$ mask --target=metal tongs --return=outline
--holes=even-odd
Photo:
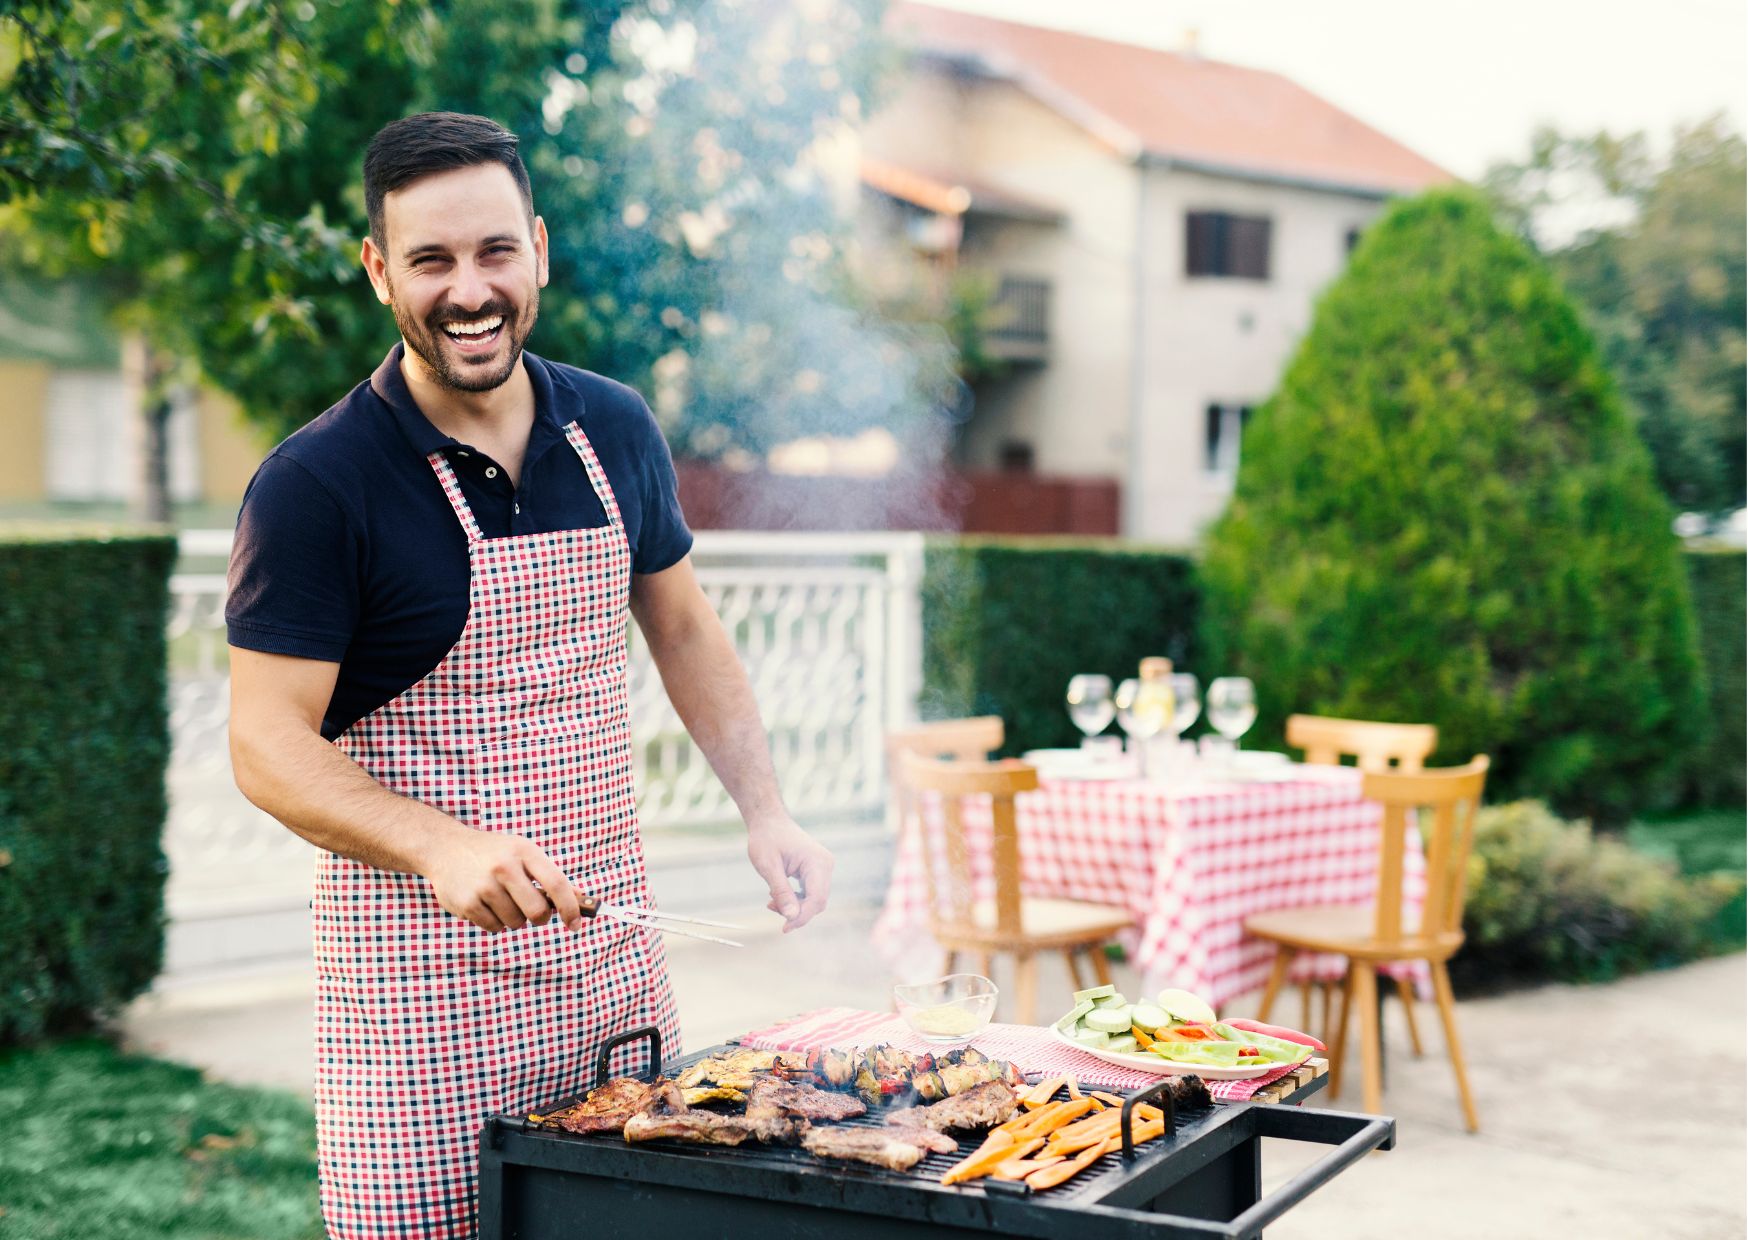
[[[675,922],[737,930],[742,928],[736,924],[679,915],[605,902],[593,895],[578,893],[580,911],[586,917],[604,917],[668,933],[738,948],[744,945],[739,942],[662,923]],[[536,881],[535,889],[544,891]]]

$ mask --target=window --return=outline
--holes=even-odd
[[[1243,429],[1253,409],[1249,405],[1209,404],[1206,408],[1206,429],[1204,466],[1207,473],[1232,476],[1236,474],[1239,461],[1239,450]]]
[[[1269,278],[1272,221],[1266,217],[1249,217],[1220,212],[1189,212],[1186,217],[1186,274],[1190,276],[1232,277],[1265,280]]]

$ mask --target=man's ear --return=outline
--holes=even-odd
[[[547,287],[549,277],[548,256],[548,237],[543,218],[538,216],[534,220],[534,242],[537,261],[537,279],[538,287]]]
[[[372,238],[366,235],[361,246],[360,258],[363,266],[380,302],[385,305],[391,304],[385,258],[377,248]]]

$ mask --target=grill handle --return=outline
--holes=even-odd
[[[650,1057],[646,1077],[652,1080],[659,1076],[662,1068],[662,1044],[660,1031],[656,1026],[650,1025],[633,1029],[609,1038],[601,1047],[596,1062],[595,1087],[600,1087],[609,1080],[612,1055],[618,1048],[637,1041],[647,1039],[650,1044]]]
[[[1166,1077],[1156,1084],[1129,1095],[1125,1098],[1120,1115],[1120,1131],[1122,1139],[1122,1156],[1126,1161],[1134,1158],[1136,1153],[1132,1137],[1133,1111],[1139,1105],[1151,1101],[1161,1101],[1165,1119],[1164,1137],[1170,1138],[1176,1135],[1175,1103],[1171,1088],[1174,1079]]]

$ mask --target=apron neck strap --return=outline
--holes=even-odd
[[[577,422],[574,420],[566,424],[564,430],[567,438],[581,460],[597,497],[601,503],[609,526],[617,529],[622,527],[622,520],[615,496],[604,471],[590,443]]]
[[[445,495],[463,528],[470,545],[484,541],[484,536],[465,498],[457,476],[446,455],[441,451],[433,451],[427,458],[439,480]]]

